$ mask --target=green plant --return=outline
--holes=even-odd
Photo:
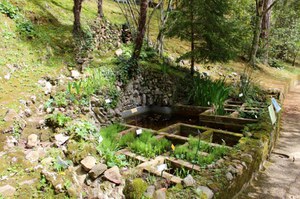
[[[181,177],[181,178],[185,178],[186,176],[190,174],[190,170],[187,169],[183,167],[179,167],[181,168],[175,168],[174,173],[175,175]]]
[[[65,189],[67,189],[67,190],[72,186],[72,182],[71,181],[67,179],[64,184]]]
[[[18,20],[16,25],[18,32],[22,35],[27,37],[28,38],[32,38],[36,35],[34,26],[33,26],[32,22],[25,19],[21,19],[19,20]]]
[[[22,131],[22,129],[19,123],[20,122],[14,121],[13,126],[13,130],[12,134],[14,138],[19,139],[21,135]]]
[[[226,99],[228,99],[230,91],[230,87],[225,84],[225,79],[212,81],[209,77],[200,77],[199,75],[193,79],[193,85],[188,97],[188,100],[196,105],[203,106],[213,106],[214,113],[218,115],[220,115],[224,114],[224,103]]]
[[[68,160],[62,160],[60,156],[57,156],[56,160],[53,165],[54,169],[58,172],[61,172],[68,168],[72,163],[72,161]]]
[[[148,174],[146,178],[146,180],[147,184],[152,185],[154,185],[156,183],[157,179],[158,178],[154,175],[150,174]]]
[[[115,153],[117,152],[114,151],[105,150],[100,152],[102,153],[100,154],[104,155],[104,158],[108,167],[118,166],[119,167],[125,167],[125,166],[129,165],[129,164],[127,160],[125,155],[120,155]]]
[[[46,123],[48,126],[52,126],[53,128],[60,127],[64,127],[70,120],[71,122],[71,118],[67,116],[66,116],[62,113],[58,112],[58,113],[48,115],[46,118]]]
[[[9,18],[14,19],[18,17],[18,15],[19,9],[10,3],[9,1],[5,0],[1,2],[0,3],[0,13],[2,13],[8,16]]]
[[[123,135],[120,140],[119,143],[120,147],[125,147],[127,146],[134,141],[136,136],[135,135],[134,133],[128,133],[124,135]]]
[[[225,155],[229,152],[228,148],[224,146],[212,146],[207,143],[203,141],[198,142],[200,141],[198,139],[193,137],[189,137],[188,145],[182,145],[176,148],[173,154],[176,158],[178,158],[186,160],[192,162],[190,163],[201,165],[199,166],[204,167],[212,163]],[[199,153],[199,154],[195,156],[196,152],[204,152],[208,154],[206,155],[202,154],[204,153]]]
[[[66,98],[66,93],[64,92],[61,92],[57,93],[54,97],[54,104],[55,102],[56,106],[61,107],[66,107],[68,104],[68,102]]]
[[[253,104],[257,102],[258,101],[263,102],[261,101],[265,101],[266,97],[264,92],[256,85],[255,84],[251,75],[253,74],[249,72],[245,72],[241,75],[240,80],[240,82],[239,93],[242,94],[241,100],[249,104]]]
[[[98,131],[95,125],[89,122],[90,121],[82,120],[77,120],[73,122],[67,129],[69,133],[70,134],[72,135],[74,139],[78,141],[82,139],[85,140],[96,138],[98,137]]]
[[[152,133],[147,131],[145,131],[131,143],[128,143],[129,148],[133,151],[146,157],[154,157],[167,151],[171,146],[171,142],[165,138],[159,139],[159,140],[155,137],[154,137]]]
[[[52,108],[54,101],[55,100],[51,98],[49,99],[48,99],[44,105],[44,107],[45,109]]]

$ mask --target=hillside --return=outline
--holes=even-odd
[[[106,23],[96,22],[97,10],[97,2],[93,0],[84,0],[81,19],[83,28],[89,37],[84,42],[94,41],[97,36],[102,37],[101,30],[108,32],[98,45],[93,44],[84,52],[85,66],[83,73],[78,72],[79,59],[78,42],[73,36],[73,0],[0,0],[0,3],[7,3],[13,16],[0,11],[0,140],[0,191],[10,198],[61,198],[84,197],[92,192],[93,183],[84,177],[90,174],[85,171],[78,172],[82,159],[97,154],[97,160],[111,168],[116,165],[125,169],[120,171],[132,177],[132,173],[126,173],[128,167],[142,163],[125,160],[117,151],[119,146],[114,148],[116,140],[121,141],[118,136],[114,137],[109,132],[132,131],[137,127],[108,125],[122,120],[120,112],[136,110],[133,105],[143,106],[148,105],[170,106],[185,102],[189,105],[195,105],[190,102],[193,80],[188,71],[190,63],[187,59],[178,63],[164,64],[150,47],[140,62],[140,72],[132,80],[122,73],[125,61],[116,52],[121,49],[125,58],[132,53],[132,45],[118,44],[121,26],[126,22],[117,3],[112,0],[104,0],[103,7]],[[298,80],[300,74],[299,59],[296,66],[281,61],[281,67],[277,68],[259,64],[257,68],[251,68],[241,57],[226,63],[196,63],[197,74],[207,76],[211,84],[216,80],[224,78],[230,89],[237,88],[241,77],[246,69],[251,71],[251,82],[261,86],[265,97],[267,90],[286,93],[290,87],[291,82]],[[189,50],[190,43],[175,37],[165,39],[165,54],[173,61]],[[199,186],[206,180],[212,181],[216,188],[212,190],[216,193],[224,191],[223,181],[214,179],[226,173],[221,168],[216,170],[211,180],[209,171],[202,178],[195,177]],[[126,183],[106,183],[107,176],[94,185],[100,187],[100,182],[106,181],[101,190],[112,197],[121,195]],[[159,11],[156,11],[151,22],[150,39],[155,43],[158,32]],[[269,139],[266,128],[261,135],[250,141],[253,147],[262,140]],[[171,197],[181,195],[182,187],[172,186]],[[58,145],[56,135],[64,135],[69,138]],[[100,147],[101,138],[107,139],[107,151]],[[153,147],[158,143],[150,135],[146,134]],[[193,189],[183,189],[193,196],[197,195]],[[148,183],[153,181],[150,176],[141,176]],[[233,136],[244,137],[243,132],[234,132]],[[238,149],[231,147],[235,150],[231,155],[237,153],[238,157],[242,156]],[[34,142],[33,146],[27,146],[31,135]],[[242,145],[250,139],[246,136],[241,141]],[[185,170],[177,170],[180,175],[187,174]],[[262,126],[269,116],[264,115],[262,121]],[[51,175],[58,176],[56,181],[51,179]],[[157,181],[162,184],[172,183],[168,181]],[[241,145],[245,150],[249,150],[248,146]],[[102,126],[109,126],[102,132]],[[115,184],[121,184],[120,191]],[[82,185],[79,189],[75,181]],[[109,194],[103,190],[112,190]],[[224,146],[222,153],[228,149]],[[46,91],[49,84],[50,92]],[[50,165],[50,170],[45,169]],[[264,108],[266,102],[262,102]],[[116,46],[112,45],[116,41]]]

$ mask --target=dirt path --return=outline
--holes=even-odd
[[[300,108],[299,104],[300,100],[300,85],[297,85],[292,91],[287,94],[284,104],[284,110],[282,118],[282,125],[280,137],[269,161],[265,165],[265,169],[258,174],[258,175],[244,192],[237,198],[242,199],[252,198],[259,199],[300,199]]]

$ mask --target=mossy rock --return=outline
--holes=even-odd
[[[147,189],[148,185],[147,184],[144,180],[140,178],[136,178],[131,182],[127,181],[124,191],[124,194],[127,199],[138,199],[142,198],[144,193]]]
[[[91,143],[81,142],[77,142],[73,140],[72,140],[68,143],[67,148],[67,158],[73,161],[74,163],[79,164],[82,159],[89,155],[93,155],[96,156],[97,152],[94,145]]]

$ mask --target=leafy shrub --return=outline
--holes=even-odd
[[[284,68],[284,67],[281,62],[275,59],[270,59],[268,64],[272,67],[282,69],[280,68]]]
[[[57,112],[59,113],[51,114],[50,115],[46,117],[46,123],[47,125],[53,127],[53,128],[60,127],[64,127],[70,120],[71,122],[71,118],[67,116],[66,117],[63,113]]]
[[[98,132],[97,128],[93,124],[88,121],[82,120],[84,121],[76,121],[71,125],[67,128],[68,132],[72,135],[74,136],[75,140],[87,140],[97,138],[97,134]]]
[[[9,1],[5,0],[1,2],[0,3],[0,13],[2,13],[8,16],[9,18],[14,19],[18,17],[18,15],[19,9],[10,3]]]
[[[17,30],[22,36],[26,36],[28,38],[32,38],[36,35],[34,27],[31,21],[30,21],[23,19],[18,21],[16,27],[17,25]]]

